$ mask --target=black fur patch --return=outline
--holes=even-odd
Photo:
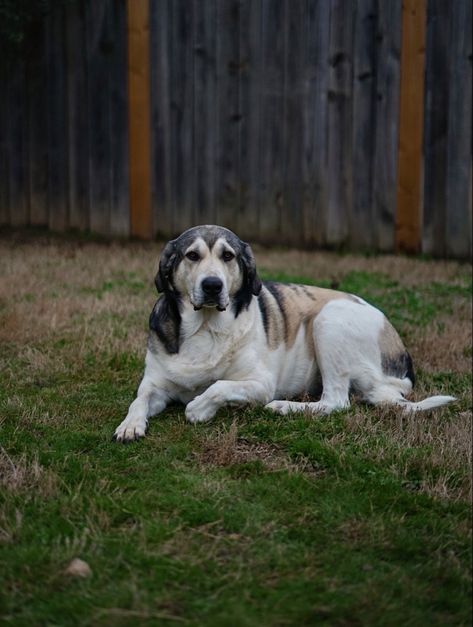
[[[258,303],[260,310],[262,318],[263,325],[265,332],[266,336],[268,337],[269,322],[268,317],[267,305],[266,298],[263,291],[258,295]]]
[[[241,271],[243,276],[242,286],[240,288],[235,294],[232,300],[232,309],[236,319],[243,309],[247,309],[249,306],[253,297],[253,292],[250,285],[248,277],[248,273],[245,264],[241,263],[240,264]]]
[[[167,291],[156,303],[150,315],[149,322],[149,326],[150,330],[155,332],[157,336],[164,346],[165,350],[170,354],[175,354],[179,352],[181,317],[179,309],[179,296],[174,293]]]
[[[383,373],[389,376],[393,376],[401,379],[407,377],[410,379],[413,386],[415,383],[415,376],[412,359],[410,355],[407,351],[395,357],[388,357],[384,355],[382,357],[382,367]]]
[[[273,296],[275,298],[283,319],[285,332],[285,339],[287,343],[288,331],[288,326],[286,312],[284,308],[283,300],[283,296],[279,288],[279,284],[271,282],[265,282],[264,285]]]
[[[250,246],[240,241],[239,246],[239,252],[238,261],[242,277],[242,284],[240,288],[233,297],[232,308],[236,319],[243,309],[247,309],[253,297],[260,295],[262,284],[257,274],[254,258]],[[234,247],[238,252],[238,249],[235,245]]]

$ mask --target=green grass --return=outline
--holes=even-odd
[[[110,441],[114,429],[125,415],[142,373],[144,345],[125,351],[130,324],[146,326],[147,301],[120,315],[112,308],[72,312],[71,322],[23,341],[21,334],[3,341],[0,398],[1,441],[0,494],[0,619],[6,625],[194,625],[198,626],[323,625],[469,625],[471,621],[471,512],[469,497],[468,425],[470,421],[471,375],[467,372],[419,368],[419,390],[458,395],[459,403],[434,415],[405,419],[395,411],[355,405],[349,410],[319,419],[303,416],[277,417],[261,409],[223,409],[211,423],[195,427],[185,423],[182,408],[174,407],[152,421],[148,438],[126,447]],[[408,290],[386,275],[354,270],[346,274],[337,288],[355,292],[381,307],[408,337],[458,311],[470,298],[466,279],[455,286],[436,279]],[[113,271],[75,292],[67,280],[45,286],[47,298],[67,299],[72,293],[93,300],[154,298],[142,273]],[[64,570],[74,556],[85,560],[93,570],[90,579],[67,577]],[[264,277],[312,283],[308,278],[273,274]],[[4,298],[0,314],[6,316],[16,303]],[[33,290],[32,297],[17,296],[26,308],[35,306]]]

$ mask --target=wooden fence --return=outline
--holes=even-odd
[[[73,228],[114,236],[169,237],[197,223],[222,223],[251,241],[383,251],[404,250],[456,257],[471,256],[472,122],[472,55],[471,40],[472,0],[178,0],[73,0],[62,2],[30,33],[23,53],[13,65],[3,69],[0,99],[0,225],[45,225],[54,230]]]

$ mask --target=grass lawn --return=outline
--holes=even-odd
[[[147,439],[124,447],[110,438],[126,413],[142,374],[148,315],[156,297],[153,280],[159,248],[157,244],[113,244],[10,233],[0,236],[0,624],[20,626],[111,625],[279,626],[288,625],[432,626],[471,625],[471,267],[463,264],[388,256],[376,257],[255,249],[261,277],[319,284],[357,293],[382,309],[400,331],[414,359],[418,380],[413,399],[436,393],[458,396],[458,402],[437,412],[406,417],[398,410],[353,404],[351,408],[327,417],[278,417],[261,409],[224,409],[208,425],[188,425],[180,406],[151,421]],[[92,575],[82,578],[65,572],[73,557],[86,561]]]

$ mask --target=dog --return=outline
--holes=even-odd
[[[161,412],[172,402],[184,402],[186,419],[192,423],[209,421],[222,406],[256,404],[281,414],[300,411],[323,415],[349,407],[349,392],[354,389],[368,404],[395,404],[407,411],[429,410],[456,400],[449,396],[433,396],[417,403],[406,399],[415,381],[412,361],[398,334],[382,312],[355,295],[318,287],[261,281],[258,276],[252,249],[231,231],[219,226],[205,225],[191,228],[166,245],[161,256],[155,282],[160,297],[152,310],[149,321],[150,330],[143,378],[126,417],[116,430],[114,436],[117,441],[128,442],[145,436],[149,417]],[[317,397],[321,393],[320,400],[296,401],[292,399]]]

